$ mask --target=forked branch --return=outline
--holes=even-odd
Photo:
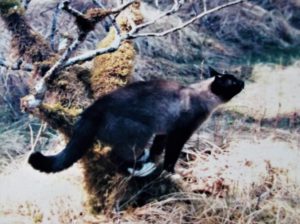
[[[230,2],[214,8],[203,12],[195,16],[189,20],[178,26],[161,32],[137,33],[141,30],[153,24],[160,19],[166,16],[172,15],[177,12],[180,8],[182,4],[180,1],[175,1],[173,7],[160,15],[154,19],[150,21],[136,26],[132,28],[133,29],[126,34],[122,35],[116,35],[114,42],[110,46],[106,48],[94,50],[85,53],[79,56],[74,57],[66,61],[65,65],[62,67],[65,68],[75,64],[80,63],[91,60],[95,57],[99,55],[115,51],[120,45],[124,40],[133,39],[141,37],[155,37],[164,36],[182,29],[191,24],[197,20],[202,18],[208,15],[221,10],[228,7],[242,3],[245,0],[235,0],[237,1]]]
[[[242,3],[245,0],[236,0],[216,7],[208,10],[205,6],[204,11],[179,25],[161,32],[152,32],[138,33],[143,29],[153,24],[164,17],[169,16],[179,11],[182,6],[184,1],[180,0],[174,0],[173,6],[153,19],[147,22],[138,25],[132,24],[129,32],[125,33],[121,33],[120,29],[115,21],[115,14],[119,13],[135,2],[135,0],[132,0],[114,9],[108,10],[97,0],[92,1],[99,7],[90,12],[88,11],[84,14],[75,9],[70,6],[70,1],[62,1],[61,8],[75,17],[77,26],[79,31],[77,39],[74,40],[61,56],[57,62],[51,67],[35,86],[35,93],[29,97],[26,103],[29,108],[34,107],[38,107],[42,100],[47,89],[46,86],[46,80],[55,78],[59,71],[65,68],[73,65],[91,60],[97,56],[100,55],[116,51],[120,46],[123,41],[143,37],[157,37],[164,36],[182,29],[196,21],[208,15],[226,8]],[[108,17],[110,20],[115,30],[114,41],[107,47],[89,51],[76,57],[71,57],[73,53],[85,39],[88,33],[94,30],[96,24],[100,21]]]
[[[230,2],[216,7],[209,10],[205,10],[205,11],[195,16],[189,20],[176,27],[160,32],[139,33],[136,33],[141,29],[134,30],[134,31],[129,33],[129,37],[131,38],[146,37],[157,37],[164,36],[182,29],[186,27],[196,21],[208,15],[221,10],[228,7],[242,3],[245,0],[238,0],[236,1]],[[155,20],[154,22],[147,24],[143,25],[145,26],[139,25],[143,28],[153,23],[158,20]]]
[[[47,89],[46,86],[46,79],[53,79],[58,72],[63,68],[66,67],[67,61],[69,59],[73,52],[75,52],[80,45],[85,39],[88,34],[93,30],[96,24],[105,18],[105,17],[115,13],[118,13],[126,8],[135,1],[133,0],[115,9],[110,10],[106,10],[100,11],[96,13],[92,13],[87,15],[82,13],[75,9],[70,6],[70,2],[71,1],[67,0],[62,3],[60,7],[67,12],[76,18],[76,23],[79,29],[79,35],[70,45],[65,51],[60,58],[47,72],[43,77],[43,78],[39,80],[35,87],[35,91],[34,95],[38,96],[40,103]],[[120,43],[115,44],[116,47],[112,46],[108,49],[102,49],[99,54],[102,54],[114,51],[119,47]],[[90,60],[89,56],[85,56],[85,61]],[[72,63],[68,65],[73,65],[77,63]]]

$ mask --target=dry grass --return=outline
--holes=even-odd
[[[110,217],[92,215],[88,207],[83,184],[82,170],[75,166],[58,174],[52,175],[42,174],[30,168],[26,162],[26,158],[16,160],[4,169],[0,176],[0,223],[168,223],[285,223],[300,223],[300,168],[299,133],[297,129],[284,131],[279,129],[261,127],[259,122],[245,128],[245,124],[235,120],[219,131],[217,125],[223,126],[222,120],[212,129],[193,136],[186,146],[182,157],[178,164],[176,172],[180,174],[182,178],[179,182],[182,190],[176,193],[158,198],[143,206],[118,212],[113,211]],[[254,83],[248,84],[244,94],[239,97],[228,107],[238,111],[244,107],[240,106],[247,103],[248,108],[257,108],[263,111],[270,111],[269,116],[278,116],[276,104],[281,103],[283,110],[291,111],[298,110],[296,99],[298,80],[297,74],[299,66],[296,64],[290,68],[279,68],[275,69],[269,66],[261,66],[254,71]],[[1,137],[3,145],[14,145],[14,141],[6,132]],[[270,102],[257,107],[260,102],[266,99],[270,96]],[[269,92],[269,95],[260,94],[258,101],[256,93],[262,91]],[[267,80],[267,73],[273,73],[272,80]],[[271,96],[280,88],[281,94]],[[245,110],[244,113],[251,114],[254,110]]]
[[[74,219],[79,220],[86,212],[83,207],[84,201],[84,192],[78,180],[80,172],[74,168],[57,175],[46,175],[35,171],[23,160],[22,164],[12,165],[1,174],[0,181],[0,196],[1,200],[0,205],[0,223],[71,223]]]
[[[299,189],[295,189],[291,192],[288,191],[292,189],[282,189],[280,185],[278,188],[274,188],[270,194],[259,197],[252,196],[252,191],[245,192],[243,196],[222,198],[216,197],[208,197],[203,194],[188,193],[172,195],[169,195],[167,199],[157,202],[149,204],[141,208],[137,209],[131,214],[127,214],[124,218],[129,223],[299,223],[299,216],[300,212],[298,199]]]
[[[0,136],[0,140],[1,144],[0,149],[0,172],[5,167],[15,160],[15,158],[25,153],[27,148],[27,144],[25,136],[20,133],[20,130],[16,130],[10,129],[9,130],[3,131]]]
[[[181,160],[177,170],[182,176],[182,186],[185,191],[166,196],[159,201],[148,204],[122,216],[122,222],[135,223],[299,223],[300,211],[300,204],[299,195],[300,191],[299,178],[300,171],[298,163],[300,156],[298,148],[299,142],[295,139],[279,139],[273,135],[266,139],[242,139],[240,133],[235,135],[229,144],[222,148],[205,139],[200,139],[205,149],[201,152],[197,152],[193,149],[185,149],[186,156]],[[194,135],[192,141],[198,141],[198,136]]]
[[[253,82],[247,84],[245,90],[237,97],[230,102],[226,107],[240,113],[257,119],[272,118],[279,116],[286,116],[290,114],[296,113],[300,110],[300,106],[298,97],[300,93],[300,66],[299,62],[295,62],[293,65],[286,67],[275,65],[256,65],[253,70],[252,79]]]
[[[90,213],[86,201],[85,193],[82,184],[81,170],[76,166],[59,174],[47,175],[38,172],[29,167],[24,159],[7,167],[0,177],[0,223],[136,223],[299,223],[300,211],[299,165],[300,153],[298,149],[299,145],[297,138],[281,139],[275,134],[270,134],[268,139],[254,139],[243,137],[242,133],[234,133],[226,146],[220,147],[213,144],[210,140],[194,135],[185,150],[184,154],[177,167],[177,172],[182,175],[181,183],[183,191],[165,196],[141,207],[120,212],[115,212],[111,217],[95,216]],[[194,147],[201,142],[198,147],[205,150],[200,152]]]

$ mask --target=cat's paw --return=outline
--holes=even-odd
[[[183,177],[179,174],[178,173],[174,174],[174,173],[169,176],[169,180],[175,184],[177,185],[175,186],[182,187],[183,187],[184,190],[185,184]]]
[[[156,168],[156,164],[151,162],[149,162],[144,164],[143,164],[142,168],[138,170],[132,169],[134,168],[129,168],[127,169],[130,174],[135,177],[144,177],[150,175]]]
[[[171,180],[175,182],[181,181],[182,179],[181,175],[177,174],[171,174],[170,177]]]
[[[148,161],[148,160],[150,156],[150,150],[149,149],[145,149],[142,156],[140,158],[139,157],[137,161],[140,162],[144,162]]]

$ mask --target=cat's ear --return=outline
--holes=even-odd
[[[212,77],[221,77],[222,75],[222,74],[218,72],[211,67],[209,67],[209,76]]]

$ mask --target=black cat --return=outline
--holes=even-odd
[[[74,130],[74,133],[65,149],[56,155],[52,156],[45,156],[38,151],[30,155],[29,162],[35,169],[48,173],[61,171],[69,167],[83,156],[93,144],[95,139],[99,139],[102,142],[112,147],[111,156],[112,161],[123,171],[128,172],[136,176],[145,176],[151,173],[156,167],[154,161],[155,157],[159,155],[165,150],[164,164],[163,168],[170,172],[174,172],[174,167],[177,160],[184,145],[193,133],[208,117],[213,110],[219,105],[228,101],[240,92],[244,87],[244,82],[231,75],[227,74],[222,75],[211,69],[212,78],[187,86],[180,85],[176,82],[159,80],[155,81],[137,82],[126,86],[101,97],[83,112]],[[150,149],[150,155],[144,152],[146,145],[154,135],[153,143]]]

